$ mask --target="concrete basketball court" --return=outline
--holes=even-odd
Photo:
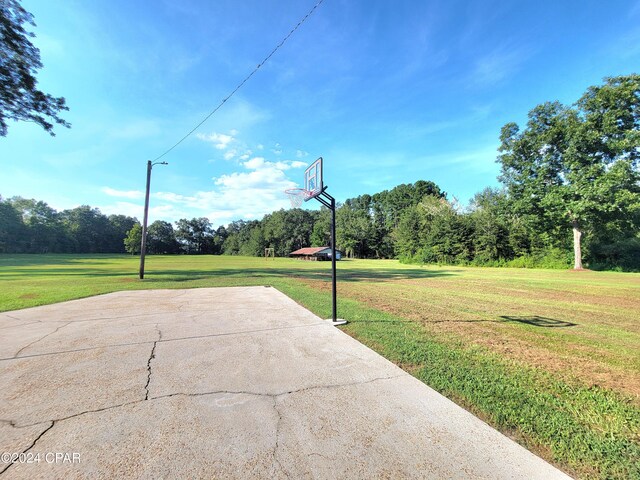
[[[1,480],[16,478],[411,478],[561,479],[567,476],[273,288],[253,287],[121,292],[80,300],[0,314],[0,452],[24,453],[16,464],[0,463]]]

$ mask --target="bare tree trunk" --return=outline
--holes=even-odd
[[[582,265],[581,242],[582,232],[579,228],[578,222],[575,220],[572,221],[574,244],[574,270],[580,270],[584,267]]]

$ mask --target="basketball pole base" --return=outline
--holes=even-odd
[[[338,319],[334,321],[333,319],[325,319],[326,321],[331,322],[331,323],[333,326],[337,326],[344,325],[348,323],[347,320],[342,319]]]

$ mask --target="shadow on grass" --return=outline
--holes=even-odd
[[[525,317],[511,316],[501,316],[501,318],[509,322],[516,322],[530,325],[538,327],[551,328],[563,328],[568,327],[577,326],[578,324],[570,322],[558,320],[550,318],[537,316],[529,316]]]
[[[147,268],[145,272],[145,281],[156,282],[200,280],[208,278],[223,277],[256,278],[265,277],[297,278],[312,280],[331,279],[331,269],[319,269],[257,268],[221,268],[216,269],[173,269]],[[455,275],[457,274],[446,270],[404,269],[400,270],[385,268],[378,269],[338,270],[338,282],[357,282],[431,278]],[[4,278],[14,277],[45,276],[57,275],[64,276],[113,277],[137,275],[137,270],[125,271],[121,270],[101,270],[89,264],[85,267],[58,267],[50,265],[42,268],[31,268],[27,270],[5,273]]]
[[[130,255],[124,254],[0,254],[0,263],[5,267],[21,267],[57,265],[81,265],[86,264],[89,269],[91,265],[111,264],[115,260],[136,258]]]
[[[465,319],[461,320],[457,319],[429,320],[416,321],[412,320],[386,319],[357,319],[350,321],[353,323],[376,323],[399,324],[404,324],[413,323],[418,324],[422,323],[426,324],[447,323],[496,323],[515,322],[545,328],[563,328],[576,326],[579,324],[538,316],[519,317],[511,316],[500,316],[497,320],[488,319]]]
[[[197,270],[154,270],[148,274],[152,276],[162,277],[164,276],[185,278],[192,274],[194,279],[220,276],[266,278],[270,277],[293,278],[312,280],[331,280],[331,270],[307,270],[276,268],[268,268],[226,269],[225,268],[207,271]],[[360,269],[356,272],[344,270],[337,271],[337,282],[360,282],[443,277],[457,274],[444,270],[432,271],[421,269],[405,269],[401,270],[387,269],[376,269],[366,270]]]

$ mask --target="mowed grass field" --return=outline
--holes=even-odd
[[[604,272],[408,266],[395,261],[347,260],[338,263],[339,316],[351,322],[342,329],[544,458],[578,478],[640,478],[640,274]],[[145,281],[137,279],[138,257],[125,256],[26,255],[22,256],[0,256],[0,312],[121,290],[159,288],[187,288],[245,285],[272,285],[322,317],[331,316],[330,263],[241,257],[147,256]]]

